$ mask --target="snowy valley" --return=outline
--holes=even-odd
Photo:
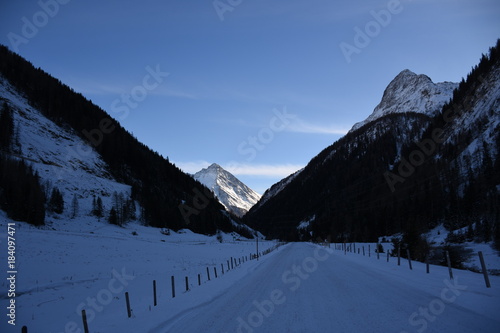
[[[460,83],[433,83],[429,77],[404,70],[389,84],[371,116],[355,125],[348,134],[312,158],[307,166],[272,186],[262,197],[216,163],[190,176],[137,140],[106,113],[47,74],[2,48],[0,68],[0,124],[12,131],[6,142],[0,132],[1,153],[0,201],[0,259],[9,278],[0,281],[0,304],[5,313],[0,323],[0,332],[20,332],[23,325],[31,332],[78,333],[95,332],[362,332],[497,332],[500,325],[499,205],[500,89],[500,44]],[[36,213],[22,200],[12,203],[12,195],[23,195],[26,200],[35,200],[32,187],[15,185],[22,180],[11,165],[26,165],[42,192],[43,224],[14,218],[12,212],[25,210],[28,217]],[[487,287],[477,252],[484,254],[491,287]],[[60,193],[61,210],[51,209],[55,193]],[[443,120],[453,110],[453,122]],[[410,172],[402,166],[415,161]],[[401,263],[397,263],[398,246],[402,253]],[[424,161],[413,158],[427,152]],[[390,172],[393,189],[386,183]],[[27,77],[19,80],[18,71]]]

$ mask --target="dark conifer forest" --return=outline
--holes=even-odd
[[[215,234],[217,230],[228,231],[234,230],[231,222],[223,207],[205,187],[171,163],[167,159],[141,143],[108,114],[83,96],[11,51],[4,46],[0,46],[0,74],[19,91],[23,93],[32,106],[41,111],[45,116],[59,125],[71,127],[75,132],[98,152],[109,167],[109,171],[116,180],[132,186],[132,199],[138,201],[142,208],[141,218],[147,226],[166,227],[174,230],[188,228],[195,232],[206,234]],[[30,176],[23,180],[25,187],[17,186],[21,199],[17,196],[13,196],[7,201],[2,201],[2,205],[14,219],[25,219],[15,212],[23,209],[12,208],[13,203],[29,205],[24,198],[39,197],[37,177],[30,168],[21,162],[12,162],[5,156],[1,159],[2,167],[0,187],[3,191],[3,199],[14,190],[8,185],[14,174],[22,173]],[[8,105],[4,105],[0,120],[0,145],[3,152],[8,152],[14,132],[12,120]],[[39,205],[34,205],[28,222],[42,225],[44,208],[39,212]],[[196,193],[207,193],[203,197],[203,209],[192,208],[200,198]],[[51,209],[60,209],[52,201]],[[40,202],[45,204],[45,197],[40,197]]]

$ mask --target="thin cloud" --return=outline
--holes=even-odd
[[[287,130],[291,132],[314,134],[340,135],[344,135],[348,133],[349,129],[340,126],[332,125],[321,125],[309,123],[299,119],[294,120],[288,127],[287,125]]]

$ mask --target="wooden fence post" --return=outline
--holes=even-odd
[[[234,269],[233,258],[232,256],[230,260],[231,260],[231,269]]]
[[[131,309],[129,297],[129,293],[127,292],[125,292],[126,303],[127,307],[127,313],[129,319],[131,316]]]
[[[389,262],[389,252],[387,249],[387,262]]]
[[[368,256],[371,257],[371,247],[369,243],[368,248]]]
[[[446,251],[446,258],[449,271],[449,275],[451,280],[453,280],[453,274],[451,264],[449,253],[450,252]]]
[[[188,276],[185,277],[186,292],[189,291],[189,285]]]
[[[362,247],[363,251],[363,256],[365,256],[365,247],[364,246]]]
[[[224,266],[222,263],[221,266],[222,275],[224,275]]]
[[[172,298],[175,298],[175,285],[174,276],[171,276],[171,280],[172,294]]]
[[[157,293],[156,284],[156,280],[153,280],[153,290],[154,306],[157,306]]]
[[[381,259],[380,258],[380,253],[379,252],[380,248],[377,244],[376,254],[377,252],[377,260]]]
[[[491,288],[491,286],[487,270],[482,251],[479,251],[478,253],[480,260],[483,273],[486,285],[487,288]]]
[[[407,249],[407,254],[409,266],[410,270],[412,270],[412,264],[410,255],[410,251],[411,250]]]
[[[206,268],[207,272],[208,281],[210,281],[210,274],[209,267]]]
[[[214,272],[215,278],[218,278],[217,271],[216,267],[214,265]]]
[[[84,330],[84,333],[89,333],[88,323],[87,322],[86,311],[84,310],[82,310],[82,318]],[[22,332],[26,332],[27,333],[27,329],[25,325],[24,327]],[[24,329],[25,327],[26,329],[25,331]]]
[[[227,267],[228,265],[227,271],[231,270],[230,269],[229,259],[228,261],[227,259]]]
[[[201,284],[201,276],[202,275],[198,274],[198,281],[199,287]]]
[[[400,266],[400,257],[401,259],[400,254],[400,247],[398,244],[398,266]]]
[[[426,273],[429,274],[430,272],[429,257],[429,256],[427,253],[425,261],[426,265]]]
[[[22,329],[22,333],[28,333],[28,331],[27,326],[23,326]]]

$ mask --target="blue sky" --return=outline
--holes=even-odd
[[[261,194],[275,182],[307,164],[311,158],[338,139],[357,122],[366,118],[380,101],[385,87],[401,71],[407,68],[419,74],[426,74],[436,82],[461,80],[500,36],[500,2],[496,0],[339,0],[202,0],[190,1],[172,0],[114,1],[41,0],[37,1],[3,1],[0,5],[0,42],[86,96],[117,119],[140,140],[189,173],[217,162]]]

